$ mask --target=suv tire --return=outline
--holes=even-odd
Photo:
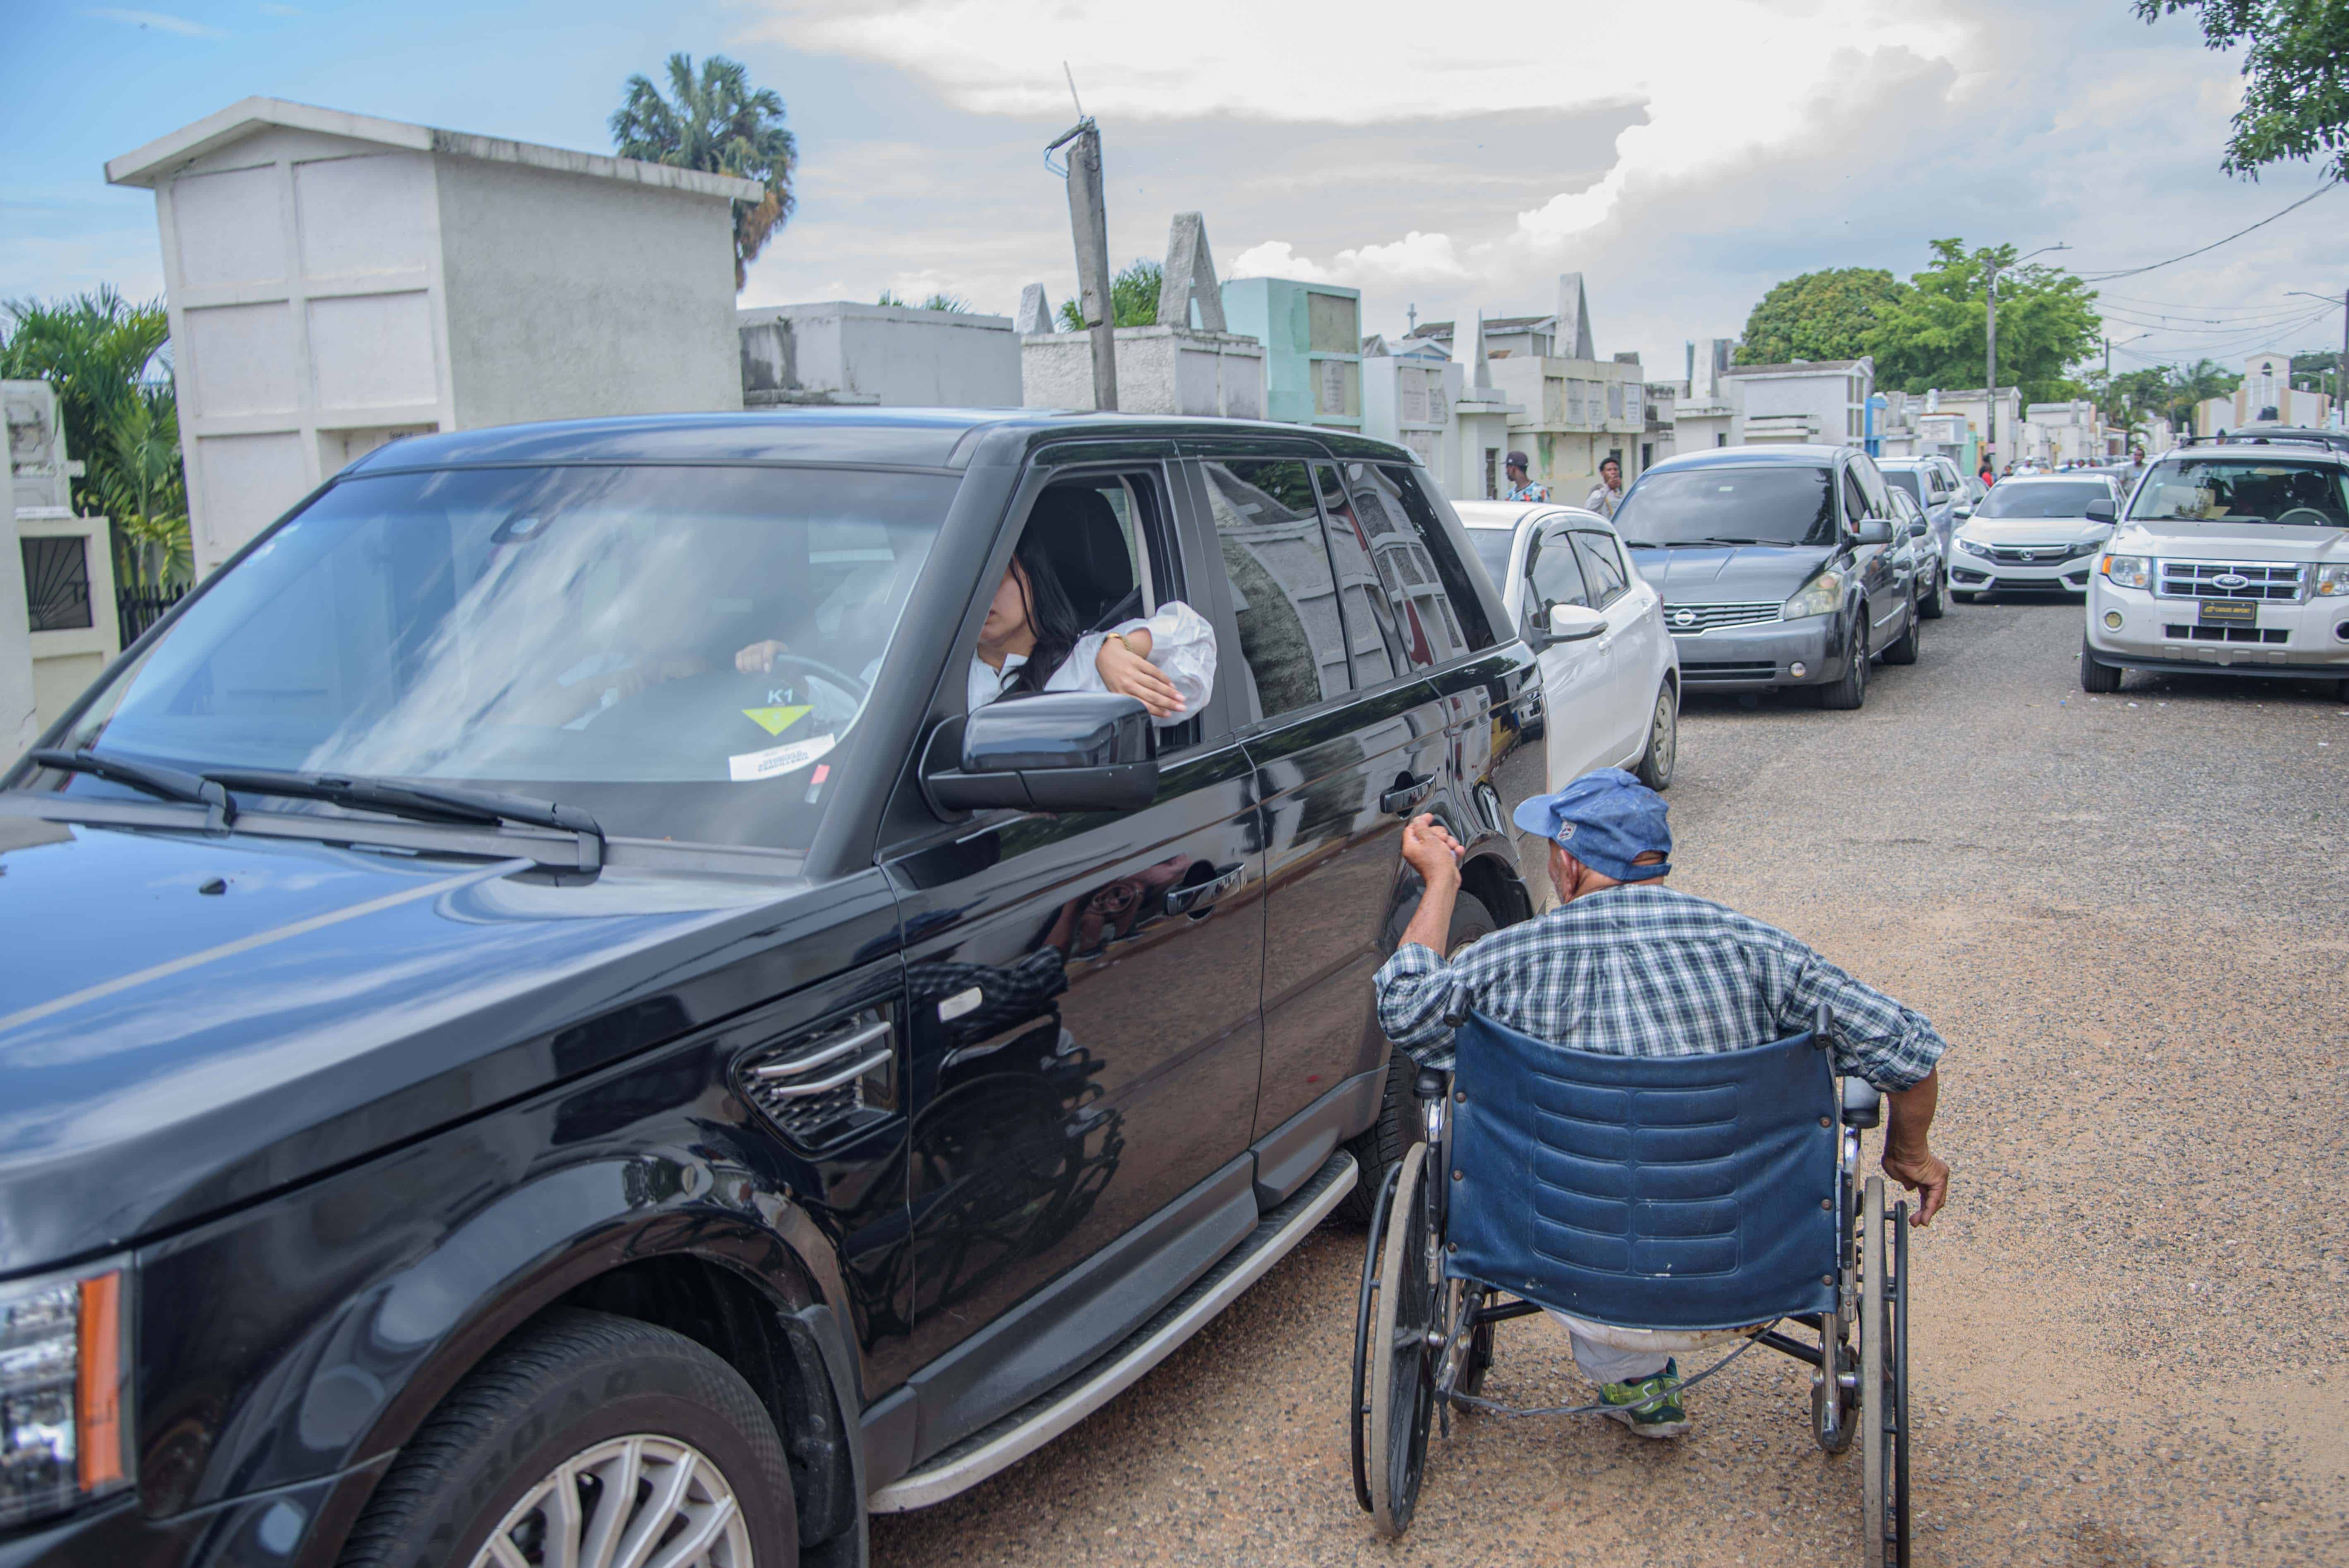
[[[585,1507],[582,1537],[636,1522],[667,1493],[658,1483],[639,1490],[636,1480],[678,1479],[685,1488],[669,1505],[683,1518],[687,1497],[698,1492],[704,1516],[721,1488],[731,1500],[740,1538],[761,1568],[795,1568],[799,1559],[796,1513],[788,1465],[771,1419],[744,1378],[710,1351],[667,1328],[601,1313],[560,1308],[510,1336],[453,1390],[407,1445],[371,1500],[346,1544],[339,1568],[463,1568],[489,1559],[488,1538],[546,1485],[574,1488]],[[605,1524],[604,1504],[619,1500],[605,1476],[628,1478],[627,1511]]]
[[[1820,707],[1830,710],[1857,710],[1865,704],[1869,659],[1865,622],[1857,619],[1853,626],[1851,656],[1846,675],[1840,680],[1817,687]]]
[[[1334,1212],[1347,1222],[1367,1226],[1377,1195],[1389,1171],[1420,1139],[1420,1119],[1413,1087],[1417,1068],[1412,1057],[1392,1046],[1378,1118],[1371,1127],[1345,1145],[1359,1164],[1358,1183]],[[1464,891],[1457,896],[1446,941],[1446,955],[1498,929],[1498,924],[1478,897]]]
[[[1886,648],[1882,656],[1884,664],[1898,665],[1912,665],[1918,663],[1921,649],[1921,612],[1917,601],[1912,597],[1909,620],[1902,635]]]
[[[2119,691],[2124,672],[2120,667],[2104,664],[2095,658],[2091,646],[2084,634],[2080,657],[2080,686],[2085,692],[2098,694],[2110,694]]]

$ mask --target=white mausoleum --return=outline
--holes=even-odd
[[[312,488],[367,450],[408,434],[549,418],[740,408],[730,201],[760,199],[755,181],[397,122],[254,97],[108,163],[108,181],[156,191],[197,572],[214,568]]]

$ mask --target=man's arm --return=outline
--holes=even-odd
[[[1920,1228],[1930,1223],[1946,1200],[1951,1173],[1948,1164],[1930,1152],[1927,1135],[1935,1114],[1938,1099],[1938,1068],[1915,1085],[1890,1094],[1887,1135],[1880,1164],[1887,1174],[1920,1195],[1916,1222]]]
[[[1425,888],[1396,952],[1373,977],[1381,1030],[1398,1047],[1417,1053],[1441,1045],[1449,1033],[1445,1018],[1455,985],[1443,957],[1460,883],[1457,841],[1428,814],[1412,820],[1403,832],[1402,858],[1422,879]]]

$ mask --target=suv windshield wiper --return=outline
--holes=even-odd
[[[371,810],[419,820],[493,825],[510,821],[549,828],[577,834],[581,870],[595,870],[602,864],[606,838],[595,819],[585,810],[533,798],[444,786],[407,784],[363,777],[262,769],[213,770],[202,776],[202,780],[227,789],[323,800],[334,804]]]
[[[101,755],[86,748],[78,749],[36,748],[27,758],[37,766],[57,771],[81,773],[139,790],[162,799],[207,807],[210,814],[209,827],[222,829],[235,820],[235,805],[222,783],[173,769]]]

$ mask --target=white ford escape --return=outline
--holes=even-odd
[[[2349,701],[2349,458],[2320,442],[2221,440],[2175,449],[2148,469],[2089,578],[2080,683],[2089,692],[2115,692],[2124,670],[2198,671],[2333,681],[2336,696]]]

